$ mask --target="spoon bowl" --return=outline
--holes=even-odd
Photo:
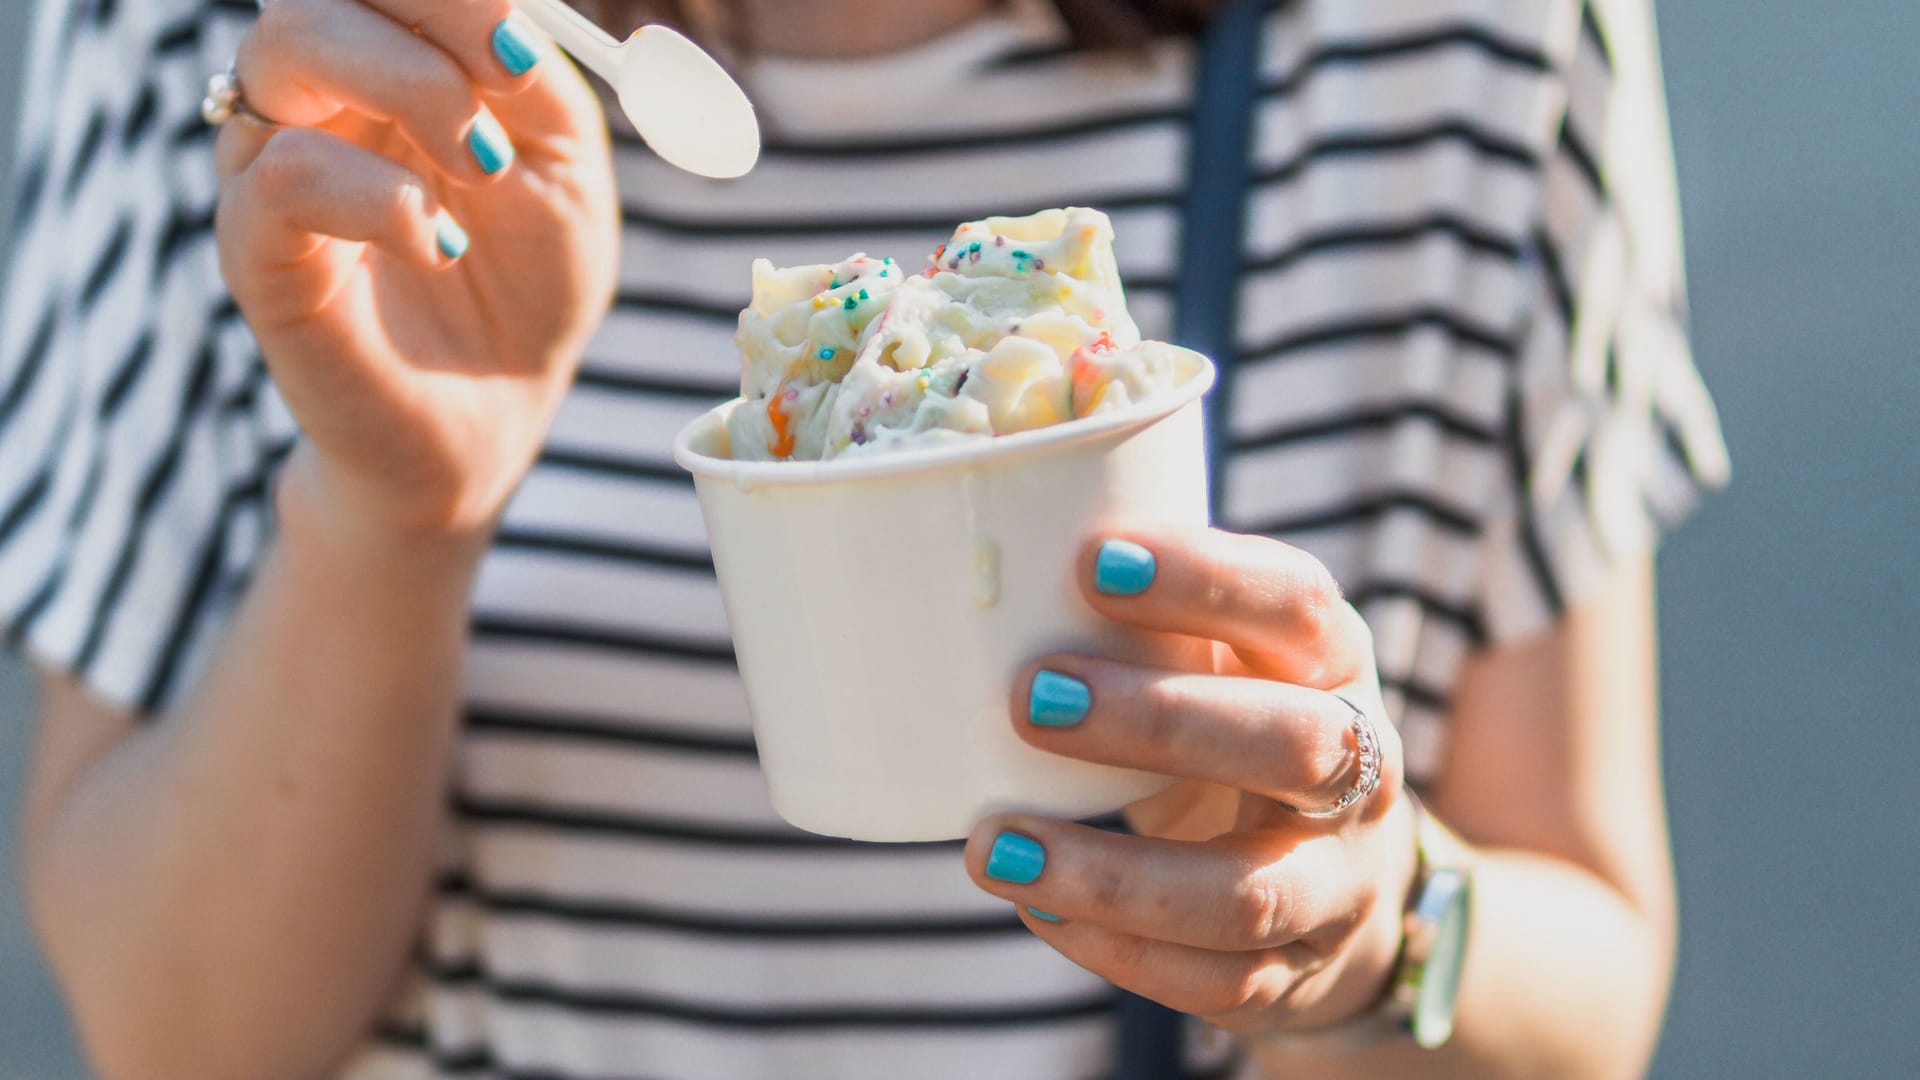
[[[757,161],[761,142],[753,108],[741,89],[715,60],[686,37],[666,26],[650,25],[636,30],[622,46],[620,71],[615,87],[622,109],[651,148],[665,160],[686,171],[713,178],[733,178],[746,174]]]
[[[756,163],[760,148],[759,131],[750,100],[725,70],[695,43],[667,26],[647,25],[618,42],[562,0],[514,0],[516,8],[580,62],[614,88],[621,106],[637,132],[662,159],[685,171],[713,178],[733,178],[745,174]]]

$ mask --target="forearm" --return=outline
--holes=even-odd
[[[90,1046],[105,1067],[143,1076],[256,1077],[312,1074],[363,1028],[407,951],[430,874],[443,810],[472,558],[435,548],[369,543],[336,534],[293,511],[251,586],[216,660],[176,714],[142,727],[66,785],[36,828],[29,858],[37,919]]]
[[[1597,876],[1569,862],[1529,852],[1509,850],[1476,854],[1472,929],[1454,1036],[1438,1051],[1419,1050],[1404,1038],[1348,1038],[1347,1033],[1283,1037],[1254,1044],[1257,1075],[1276,1077],[1367,1078],[1386,1076],[1483,1080],[1550,1077],[1572,1080],[1623,1080],[1641,1075],[1652,1053],[1665,1008],[1672,961],[1672,927],[1667,917],[1642,913],[1624,895]]]

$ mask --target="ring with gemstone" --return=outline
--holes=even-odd
[[[204,121],[211,126],[219,126],[238,116],[272,127],[280,126],[253,110],[245,100],[240,81],[232,66],[209,77],[201,105],[201,114]]]
[[[1381,773],[1381,753],[1380,742],[1372,720],[1365,711],[1343,696],[1333,695],[1352,711],[1351,730],[1355,740],[1355,753],[1358,775],[1354,783],[1331,804],[1317,808],[1304,808],[1284,803],[1280,804],[1293,812],[1311,819],[1325,819],[1339,816],[1370,795],[1378,785]]]

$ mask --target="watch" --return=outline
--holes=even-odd
[[[1413,894],[1403,916],[1402,944],[1383,1007],[1386,1017],[1424,1049],[1435,1049],[1445,1044],[1452,1034],[1471,922],[1472,873],[1459,843],[1408,793],[1416,824],[1417,867]]]

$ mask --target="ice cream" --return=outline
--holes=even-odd
[[[1163,342],[1143,341],[1128,311],[1113,254],[1112,223],[1098,210],[1071,208],[962,224],[917,273],[891,259],[857,254],[837,264],[776,268],[764,258],[753,263],[753,303],[741,314],[736,339],[743,357],[742,401],[726,421],[732,457],[738,460],[816,460],[1012,434],[1128,406],[1190,380],[1206,366],[1197,354]]]

